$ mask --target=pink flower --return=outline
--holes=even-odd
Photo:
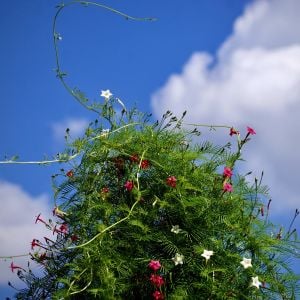
[[[169,176],[166,180],[166,184],[170,186],[171,187],[175,188],[176,186],[176,184],[177,180],[175,176]]]
[[[252,135],[256,134],[255,130],[250,127],[247,126],[247,130],[248,134]]]
[[[65,224],[62,224],[59,228],[60,232],[66,234],[67,234],[68,229],[67,224],[63,223]]]
[[[164,279],[160,276],[156,274],[151,274],[150,279],[151,282],[157,287],[161,287],[164,283]]]
[[[164,298],[163,294],[159,291],[157,290],[152,294],[154,299],[157,300],[163,300]]]
[[[62,225],[58,228],[60,229],[57,229],[56,225],[54,226],[53,231],[53,235],[56,233],[60,233],[67,234],[67,230],[68,230],[67,224],[60,224]]]
[[[41,218],[40,219],[41,213],[36,217],[35,224],[39,221],[45,224],[45,225],[49,225]]]
[[[141,164],[141,168],[144,169],[145,169],[149,168],[150,164],[149,160],[142,160]]]
[[[223,175],[226,177],[231,178],[232,174],[233,175],[232,171],[230,167],[224,167],[224,170]]]
[[[33,239],[31,243],[31,249],[33,250],[35,246],[40,246],[38,242],[38,240],[34,239]]]
[[[126,181],[125,185],[124,183],[124,187],[127,191],[131,191],[133,189],[134,185],[133,181]]]
[[[223,187],[223,191],[226,192],[232,192],[233,190],[233,188],[231,184],[226,182],[224,182]]]
[[[231,126],[229,135],[231,136],[235,134],[239,134],[239,131],[238,131],[232,127]]]
[[[16,265],[15,266],[13,262],[12,261],[10,267],[12,272],[14,272],[15,269],[20,269],[25,270],[23,268]]]
[[[73,170],[69,170],[66,174],[67,177],[73,177],[74,175],[74,171]]]
[[[161,265],[159,261],[157,260],[151,260],[149,264],[148,263],[149,268],[153,270],[154,271],[156,271],[160,269],[161,267]]]

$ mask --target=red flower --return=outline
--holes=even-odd
[[[224,182],[223,187],[223,191],[226,192],[232,192],[233,190],[233,188],[231,184],[226,182]]]
[[[224,167],[224,170],[223,175],[226,177],[231,178],[232,174],[233,175],[232,171],[230,167]]]
[[[67,224],[63,223],[65,224],[62,224],[59,228],[60,232],[66,234],[67,234],[68,229]]]
[[[249,134],[252,135],[256,134],[255,130],[250,127],[247,126],[247,130],[248,134],[249,136]]]
[[[175,188],[176,186],[176,184],[177,180],[175,176],[169,176],[166,180],[166,184],[170,186]]]
[[[107,187],[103,187],[101,190],[101,192],[105,194],[108,193],[109,193],[109,188]]]
[[[160,276],[156,274],[151,274],[150,279],[151,282],[157,287],[161,287],[164,283],[164,279]]]
[[[73,170],[69,170],[66,174],[66,176],[71,177],[75,176],[74,175],[74,171]]]
[[[137,154],[134,154],[130,156],[131,163],[132,162],[136,163],[139,162],[139,158]]]
[[[157,290],[152,294],[154,299],[157,300],[163,300],[164,298],[163,294],[159,291]]]
[[[35,246],[40,246],[38,242],[38,240],[34,239],[33,239],[31,243],[31,249],[33,250]]]
[[[133,189],[134,185],[133,181],[126,181],[125,185],[124,183],[124,187],[127,191],[131,191]]]
[[[78,240],[79,239],[77,235],[73,234],[72,236],[71,234],[71,238],[72,242],[74,242]]]
[[[156,271],[160,269],[161,267],[161,265],[159,261],[157,260],[151,260],[149,264],[148,263],[149,268],[153,270],[154,271]]]
[[[56,233],[60,233],[67,234],[67,230],[68,230],[67,224],[63,223],[65,224],[60,224],[62,225],[58,228],[60,229],[57,229],[56,225],[54,226],[53,231],[53,236],[55,232]]]
[[[149,168],[150,164],[151,163],[147,160],[142,160],[141,164],[141,168],[144,169],[145,169]]]
[[[231,126],[229,135],[231,136],[235,134],[239,134],[239,131],[238,131],[232,127]]]
[[[36,217],[35,224],[39,221],[43,223],[48,226],[48,225],[41,217],[40,219],[41,213]]]
[[[12,272],[14,272],[15,269],[20,269],[25,270],[23,268],[16,265],[15,266],[13,262],[12,261],[10,267]]]

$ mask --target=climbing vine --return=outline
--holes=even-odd
[[[66,72],[61,70],[58,47],[61,37],[56,27],[56,21],[64,9],[73,5],[94,6],[109,10],[129,20],[153,20],[134,18],[104,5],[87,1],[73,1],[58,5],[53,24],[53,37],[56,61],[56,73],[63,86],[85,108],[97,114],[96,120],[89,125],[82,137],[68,142],[65,151],[46,161],[23,162],[14,157],[1,162],[1,164],[34,164],[64,163],[62,167],[52,177],[54,192],[53,217],[38,215],[35,220],[36,226],[45,226],[54,238],[32,238],[29,258],[44,269],[42,275],[35,274],[30,267],[17,266],[10,255],[1,259],[11,259],[11,268],[26,285],[24,289],[16,291],[16,299],[223,299],[296,299],[299,295],[299,276],[293,272],[288,258],[299,259],[299,242],[293,224],[298,214],[297,209],[287,231],[271,223],[269,216],[271,205],[267,189],[262,182],[262,176],[251,183],[246,175],[239,174],[239,165],[243,160],[241,151],[256,134],[253,128],[238,129],[227,125],[190,124],[185,122],[186,111],[179,117],[168,111],[157,121],[152,121],[151,115],[140,112],[135,108],[127,109],[122,100],[114,96],[110,90],[101,90],[102,102],[91,103],[79,89],[70,87],[66,81]],[[225,145],[215,145],[205,140],[200,130],[207,126],[213,129],[218,129],[230,139]]]

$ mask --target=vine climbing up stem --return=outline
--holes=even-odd
[[[85,97],[83,93],[77,89],[71,88],[69,84],[68,85],[65,79],[67,73],[61,69],[61,65],[60,60],[58,43],[61,39],[61,37],[57,30],[57,21],[62,11],[69,6],[78,4],[86,6],[93,6],[101,8],[109,11],[123,17],[127,20],[140,21],[154,21],[154,18],[140,18],[131,16],[120,11],[99,3],[88,1],[72,1],[65,4],[63,3],[57,6],[58,9],[54,17],[53,24],[53,40],[55,53],[56,67],[56,74],[59,79],[64,87],[72,97],[73,97],[85,108],[95,113],[100,114],[100,111],[96,109],[96,105],[88,105],[89,99]]]

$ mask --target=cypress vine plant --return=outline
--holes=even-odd
[[[299,257],[297,253],[298,243],[295,230],[286,232],[273,226],[268,219],[270,202],[265,203],[267,189],[257,178],[252,184],[236,171],[241,157],[241,150],[255,131],[249,127],[244,135],[232,128],[228,130],[237,143],[237,151],[232,151],[231,143],[221,146],[216,146],[206,141],[194,142],[194,138],[200,134],[197,128],[187,129],[183,127],[183,117],[178,119],[167,111],[160,122],[151,123],[148,115],[140,113],[134,109],[129,111],[123,109],[121,114],[116,113],[114,106],[120,100],[110,96],[102,106],[102,117],[87,128],[85,136],[69,144],[66,155],[81,153],[68,169],[61,169],[53,178],[55,189],[54,220],[45,221],[42,216],[37,216],[37,222],[53,231],[54,239],[32,240],[32,259],[43,267],[44,275],[39,278],[30,271],[18,270],[18,276],[29,286],[15,295],[19,299],[295,299],[299,293],[299,277],[294,274],[288,264],[288,255]]]
[[[65,82],[65,73],[60,70],[57,45],[60,37],[55,28],[56,17],[68,5],[60,5],[55,18],[53,31],[57,62],[57,75],[67,89],[82,105],[98,114],[97,118],[86,130],[84,136],[73,141],[68,140],[65,152],[61,153],[53,162],[68,162],[65,166],[52,176],[55,200],[52,220],[38,214],[36,220],[37,226],[46,226],[53,234],[53,238],[32,239],[31,259],[41,267],[43,273],[36,275],[29,266],[28,271],[11,263],[12,271],[16,269],[19,277],[27,286],[16,293],[16,299],[216,299],[297,299],[299,295],[299,276],[292,271],[289,262],[290,258],[299,259],[299,242],[292,223],[298,214],[298,209],[287,232],[272,224],[269,219],[270,203],[266,187],[262,185],[262,178],[249,182],[246,175],[239,174],[238,165],[242,161],[241,150],[256,132],[248,126],[242,133],[232,127],[223,125],[230,140],[226,145],[218,146],[207,141],[200,135],[199,126],[184,123],[185,112],[179,119],[168,110],[159,121],[151,122],[151,116],[133,109],[127,110],[122,101],[111,94],[109,90],[101,92],[105,102],[88,105],[85,96],[77,89],[71,89]],[[88,5],[92,2],[74,1],[69,4],[78,3]],[[129,18],[125,14],[109,9],[115,12]]]

